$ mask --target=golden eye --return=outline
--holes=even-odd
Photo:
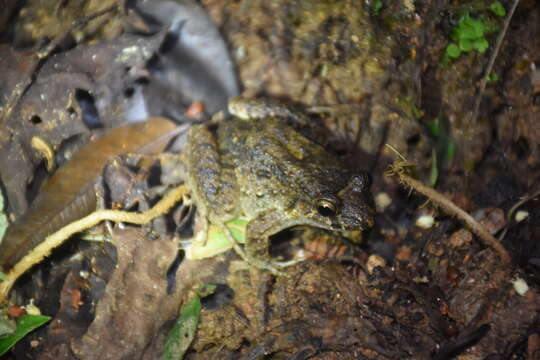
[[[336,215],[337,209],[336,201],[333,199],[324,198],[320,198],[317,202],[317,210],[319,214],[325,217],[331,217]]]

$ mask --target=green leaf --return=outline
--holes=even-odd
[[[499,80],[499,76],[495,73],[491,72],[488,76],[487,80],[489,84],[490,83],[495,83]]]
[[[467,39],[472,40],[482,38],[484,35],[485,29],[485,25],[483,22],[470,17],[469,15],[464,15],[460,20],[459,24],[457,28],[457,35],[458,39]]]
[[[168,334],[166,339],[163,358],[165,360],[181,360],[194,338],[198,323],[201,309],[201,302],[199,296],[195,296],[192,300],[184,305],[180,311],[180,315],[175,324]]]
[[[5,280],[6,276],[6,274],[0,271],[0,281],[1,281]]]
[[[249,221],[243,218],[239,218],[233,220],[226,223],[227,228],[228,227],[236,241],[242,244],[246,243],[245,242],[245,237],[246,229],[248,222]]]
[[[503,5],[498,1],[494,1],[494,2],[490,4],[489,9],[496,15],[500,17],[504,17],[506,15],[506,11]]]
[[[474,28],[474,38],[480,38],[484,37],[486,27],[483,21],[473,19],[471,18],[472,27]]]
[[[488,41],[484,38],[482,38],[480,39],[474,40],[472,44],[473,44],[473,48],[477,50],[478,52],[483,53],[486,51],[489,46],[489,45]]]
[[[0,316],[0,338],[4,338],[3,337],[12,335],[16,330],[16,325],[15,321],[3,316]]]
[[[459,48],[456,44],[452,43],[448,45],[446,49],[446,54],[451,58],[456,58],[460,56],[461,52],[460,48]]]
[[[451,139],[449,139],[446,148],[446,160],[447,162],[451,162],[454,158],[457,148],[457,146],[455,142]]]
[[[450,36],[451,40],[456,42],[460,40],[458,28],[456,27],[451,30],[451,32]]]
[[[207,237],[204,239],[199,239],[191,242],[185,249],[185,254],[187,259],[196,260],[212,257],[230,250],[234,244],[230,241],[228,236],[223,232],[220,226],[212,224],[208,228]],[[245,234],[248,220],[244,218],[239,218],[228,222],[225,224],[236,241],[241,244],[245,243]]]
[[[433,149],[432,152],[432,160],[430,172],[429,182],[430,186],[434,186],[436,184],[438,177],[439,173],[437,157],[437,153],[435,149]]]
[[[17,320],[17,327],[15,331],[12,335],[6,337],[0,338],[0,356],[4,354],[14,345],[29,333],[35,329],[46,323],[52,318],[48,316],[38,315],[25,315]]]
[[[372,3],[371,10],[373,15],[378,15],[383,6],[383,4],[382,0],[376,0]]]
[[[459,47],[461,51],[467,52],[471,51],[473,47],[472,42],[471,40],[467,39],[460,39],[459,42]]]
[[[441,123],[439,119],[440,118],[436,118],[431,121],[426,122],[426,124],[432,136],[436,138],[440,136],[442,136],[441,135],[443,131],[441,127]]]

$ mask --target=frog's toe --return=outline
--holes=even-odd
[[[295,259],[286,261],[272,261],[272,265],[277,268],[283,268],[295,265],[306,260],[305,258],[297,258],[299,259]]]
[[[273,275],[278,276],[287,276],[286,272],[285,274],[282,270],[279,270],[285,267],[284,265],[283,267],[281,262],[273,261],[266,261],[258,259],[250,259],[252,260],[247,262],[257,268],[271,272]]]
[[[291,276],[284,272],[283,273],[282,269],[299,263],[305,260],[305,258],[301,258],[292,260],[284,261],[277,261],[273,260],[266,264],[265,269],[271,272],[275,275],[278,276],[290,277]]]
[[[287,266],[294,265],[290,261],[284,262],[274,261],[270,260],[270,261],[263,260],[256,258],[247,256],[245,260],[249,264],[254,267],[259,269],[271,272],[274,276],[283,276],[287,277],[287,274],[281,270]]]
[[[273,275],[283,277],[291,277],[288,274],[278,269],[279,268],[272,264],[267,264],[267,266],[265,266],[265,270],[270,271]]]

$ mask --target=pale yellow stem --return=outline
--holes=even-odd
[[[36,264],[40,263],[43,259],[51,254],[52,250],[61,245],[74,234],[80,232],[98,224],[99,222],[107,220],[117,222],[123,222],[137,224],[145,224],[157,217],[168,212],[188,191],[186,185],[180,185],[166,194],[163,198],[150,209],[141,213],[130,212],[117,210],[99,210],[69,224],[49,236],[19,261],[9,272],[4,280],[0,284],[0,304],[6,302],[10,291],[17,279]]]

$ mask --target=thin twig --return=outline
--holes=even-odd
[[[444,210],[449,214],[455,216],[463,221],[468,226],[470,230],[478,236],[484,244],[494,249],[505,263],[510,263],[511,257],[505,248],[501,244],[483,225],[478,222],[470,215],[446,197],[434,189],[423,184],[419,181],[405,174],[405,170],[400,162],[396,162],[391,167],[389,174],[397,174],[401,182],[410,188],[424,195]]]
[[[494,48],[490,58],[483,77],[480,82],[478,92],[475,101],[472,118],[472,123],[476,123],[477,117],[479,112],[480,106],[485,89],[496,58],[497,58],[499,51],[508,28],[512,17],[519,2],[519,0],[514,0],[511,8],[508,13],[503,25],[503,28],[499,34]]]
[[[529,201],[539,196],[540,196],[540,189],[535,190],[532,194],[524,196],[523,198],[511,207],[507,214],[507,224],[504,229],[502,233],[499,236],[499,241],[502,241],[508,230],[514,214],[517,209]]]
[[[457,217],[464,221],[471,230],[473,232],[488,246],[494,249],[499,255],[502,260],[508,264],[512,259],[506,250],[497,239],[490,234],[483,225],[476,221],[473,217],[463,210],[450,200],[432,188],[426,186],[419,181],[412,178],[404,174],[400,175],[401,180],[410,187],[426,196],[442,208],[448,213]]]
[[[99,223],[106,220],[117,222],[124,222],[136,224],[145,224],[155,218],[168,212],[188,191],[186,185],[180,185],[166,194],[163,198],[150,209],[141,213],[113,210],[100,210],[92,213],[85,217],[71,223],[49,236],[24,257],[9,271],[4,280],[0,282],[0,304],[3,304],[7,299],[11,288],[19,277],[35,265],[39,263],[52,252],[52,250],[61,245],[74,234],[80,232],[98,224]]]

